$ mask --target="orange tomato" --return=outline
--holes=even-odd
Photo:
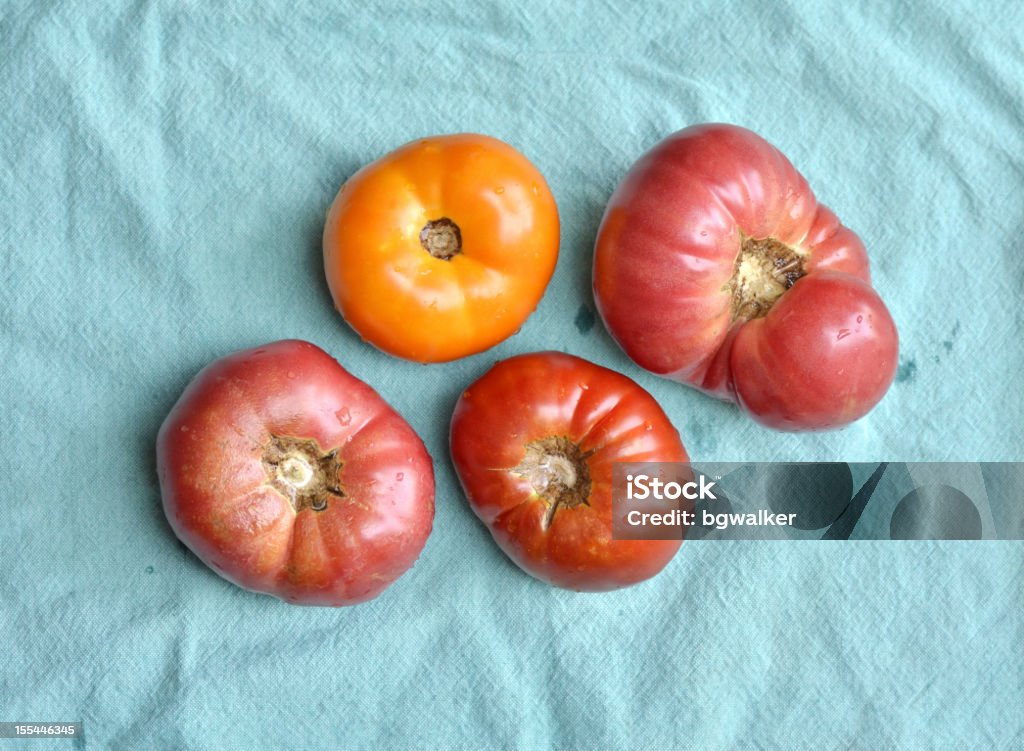
[[[358,171],[342,186],[329,211],[323,237],[325,272],[336,308],[361,337],[389,354],[420,362],[443,362],[486,350],[516,332],[537,306],[557,263],[559,226],[556,203],[542,175],[519,151],[496,139],[472,133],[425,138],[405,145]]]

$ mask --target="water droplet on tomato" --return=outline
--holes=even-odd
[[[400,481],[404,480],[404,473],[402,472],[398,472],[395,477],[396,481]]]
[[[294,379],[296,376],[296,375],[293,371],[289,371],[286,376],[290,379]]]
[[[351,422],[351,415],[350,410],[346,406],[334,413],[340,425],[345,426],[349,425]]]
[[[531,185],[531,191],[535,196],[539,195],[539,191],[538,187],[535,183]]]
[[[589,385],[586,383],[582,382],[578,384],[580,388],[585,391],[589,389]]]
[[[504,193],[505,191],[504,187],[499,186],[495,188],[495,192],[500,195]]]
[[[648,432],[653,430],[653,425],[650,423],[645,423],[645,431]]]
[[[856,319],[857,323],[862,323],[863,321],[863,317],[862,315],[858,315]]]
[[[843,339],[847,337],[851,332],[847,329],[841,329],[838,333],[836,339],[838,341]]]
[[[185,425],[183,425],[180,427],[180,431],[183,432],[187,432],[189,431],[189,427]]]

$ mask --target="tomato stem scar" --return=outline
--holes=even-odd
[[[314,473],[313,469],[307,461],[303,458],[295,456],[290,456],[278,465],[277,470],[278,477],[283,481],[297,488],[304,488],[312,478]]]
[[[742,240],[733,275],[724,290],[731,295],[732,321],[740,320],[744,321],[763,317],[784,293],[806,274],[805,267],[807,252],[787,245],[773,238],[752,238],[741,234]]]
[[[593,452],[583,452],[575,442],[565,436],[549,436],[526,444],[523,459],[511,472],[529,482],[534,492],[547,504],[548,508],[542,523],[543,528],[548,528],[559,509],[588,505],[591,486],[591,479],[587,460]]]
[[[262,461],[266,475],[266,484],[288,499],[296,513],[308,508],[317,511],[326,510],[329,499],[345,497],[340,484],[340,472],[344,463],[337,457],[337,449],[324,453],[315,439],[303,439],[271,434],[264,450]]]
[[[462,242],[461,231],[458,225],[446,216],[439,219],[428,221],[421,230],[419,236],[421,245],[432,256],[440,260],[450,260],[456,255],[462,252]]]

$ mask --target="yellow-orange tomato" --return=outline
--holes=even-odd
[[[538,304],[557,263],[559,226],[556,203],[542,175],[519,151],[496,139],[474,133],[426,138],[407,144],[361,169],[342,186],[328,214],[323,239],[325,272],[335,304],[348,323],[366,340],[390,354],[421,362],[443,362],[483,351],[515,333]]]

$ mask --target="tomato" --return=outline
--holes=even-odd
[[[556,266],[559,243],[559,222],[556,204],[541,173],[517,149],[484,135],[462,134],[427,138],[407,144],[358,171],[342,186],[329,211],[323,237],[325,271],[335,305],[350,325],[368,342],[393,355],[420,362],[448,361],[485,350],[515,333],[537,306]]]
[[[838,427],[861,417],[878,403],[892,382],[897,364],[898,334],[885,304],[871,286],[868,259],[862,241],[817,200],[803,177],[779,151],[754,133],[736,126],[712,124],[692,127],[673,134],[650,150],[632,167],[611,198],[599,230],[594,261],[594,291],[599,312],[612,336],[635,362],[650,371],[736,403],[760,423],[782,430],[811,430]]]
[[[193,379],[164,422],[158,436],[158,467],[165,514],[178,537],[205,563],[232,583],[300,605],[353,605],[377,596],[415,562],[431,530],[434,511],[434,479],[431,459],[418,435],[373,389],[347,372],[323,350],[305,341],[282,341],[229,355],[210,364]]]
[[[629,540],[612,538],[612,465],[616,462],[687,462],[687,456],[678,433],[653,397],[626,376],[576,357],[556,352],[519,355],[498,363],[463,393],[454,412],[451,428],[451,448],[454,464],[471,506],[503,551],[526,572],[550,584],[576,590],[610,590],[634,584],[657,574],[677,552],[682,540]]]

